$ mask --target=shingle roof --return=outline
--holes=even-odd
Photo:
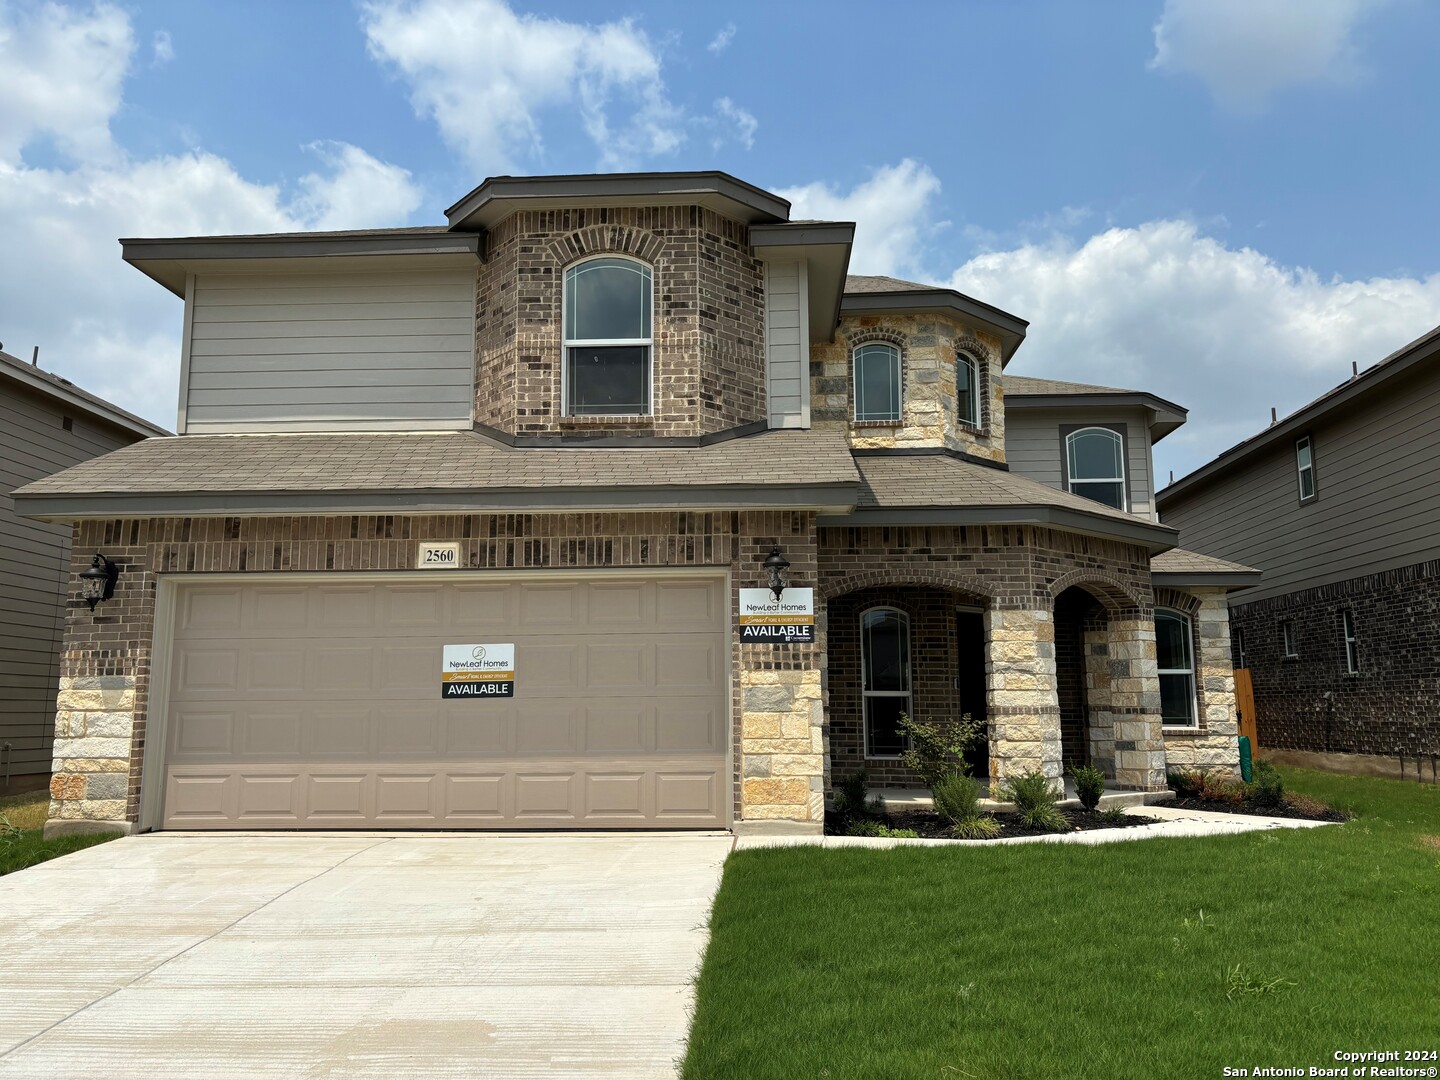
[[[887,276],[871,275],[847,275],[845,283],[845,292],[852,294],[863,294],[893,292],[903,292],[933,290],[946,288],[941,286],[912,282]]]
[[[1002,384],[1006,396],[1042,396],[1108,394],[1137,394],[1146,392],[1098,385],[1070,382],[1042,378],[1019,376],[1007,373],[1002,376]]]
[[[1261,572],[1254,568],[1180,548],[1176,548],[1151,557],[1151,573],[1184,574],[1252,574],[1258,576]]]
[[[0,376],[15,380],[47,396],[64,401],[85,411],[95,417],[128,430],[142,438],[170,434],[165,429],[86,391],[63,377],[43,370],[5,352],[0,352]]]
[[[475,433],[328,433],[241,435],[190,435],[146,440],[17,489],[18,498],[105,501],[105,497],[254,496],[429,492],[484,495],[502,492],[556,493],[581,490],[708,489],[783,489],[854,485],[858,479],[842,430],[830,431],[774,431],[699,447],[652,446],[632,448],[509,448]]]

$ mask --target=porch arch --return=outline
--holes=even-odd
[[[1066,590],[1073,587],[1082,588],[1104,606],[1108,614],[1137,617],[1142,614],[1146,606],[1132,590],[1113,575],[1092,569],[1080,568],[1066,572],[1051,583],[1048,590],[1052,603]]]
[[[865,571],[830,580],[822,584],[819,589],[821,597],[826,600],[864,589],[878,587],[931,587],[942,588],[992,603],[998,599],[999,594],[992,586],[978,578],[942,569],[912,568],[902,566]]]

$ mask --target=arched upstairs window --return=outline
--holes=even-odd
[[[970,357],[964,354],[958,354],[956,365],[956,415],[960,422],[976,428],[980,427],[980,413],[978,368],[976,362]]]
[[[1127,509],[1124,457],[1124,441],[1120,433],[1109,428],[1087,427],[1069,433],[1066,438],[1067,489],[1071,492],[1123,511]]]
[[[900,421],[902,408],[901,359],[899,348],[883,343],[868,343],[856,347],[853,353],[855,421]]]
[[[899,757],[908,743],[898,727],[901,714],[912,715],[910,632],[908,616],[894,608],[873,608],[861,614],[862,686],[864,733],[864,753],[867,758]]]
[[[1181,611],[1157,608],[1155,614],[1158,671],[1160,688],[1162,725],[1169,727],[1198,727],[1193,637],[1190,618]]]
[[[601,415],[644,415],[651,412],[652,270],[634,259],[607,256],[585,260],[565,270],[563,302],[565,413],[572,416]]]

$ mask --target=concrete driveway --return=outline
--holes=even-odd
[[[160,835],[124,838],[0,879],[0,1077],[212,1078],[671,1077],[687,1033],[692,979],[703,952],[707,914],[731,840],[723,835]]]

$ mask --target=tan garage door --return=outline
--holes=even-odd
[[[337,574],[323,583],[186,583],[175,590],[166,715],[163,828],[284,828],[717,827],[729,822],[726,753],[729,707],[727,608],[721,578],[695,577],[416,581],[391,582]],[[441,646],[514,642],[516,669],[513,698],[441,699]]]

